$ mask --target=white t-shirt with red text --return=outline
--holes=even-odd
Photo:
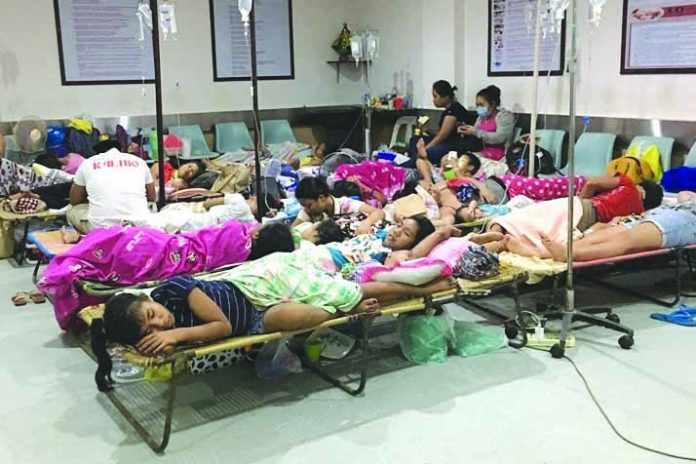
[[[102,226],[119,224],[125,221],[138,222],[146,220],[149,214],[145,185],[154,182],[147,165],[143,160],[133,155],[122,153],[116,149],[112,149],[105,153],[94,156],[84,161],[76,173],[74,180],[75,185],[86,187],[90,209],[89,221],[98,226]]]

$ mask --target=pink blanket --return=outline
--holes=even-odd
[[[387,201],[391,200],[395,193],[401,191],[404,187],[406,171],[402,168],[385,163],[373,161],[365,161],[358,164],[351,165],[345,164],[338,167],[335,172],[336,177],[341,180],[353,181],[358,180],[362,187],[368,188],[366,193],[364,188],[364,200],[370,205],[381,208],[383,206],[381,202],[369,194],[370,191],[375,191],[380,193],[385,197]]]
[[[553,240],[563,243],[567,243],[567,230],[568,198],[563,198],[554,200],[537,203],[518,209],[513,209],[510,214],[495,219],[491,222],[501,225],[511,235],[517,238],[526,237],[536,245],[542,248],[540,234],[545,234]],[[582,217],[582,205],[579,197],[574,197],[573,228],[576,229]]]
[[[56,320],[62,329],[69,328],[74,316],[81,307],[102,302],[98,299],[77,293],[76,283],[78,278],[124,286],[186,274],[192,274],[217,268],[222,266],[245,261],[249,254],[251,242],[251,231],[256,225],[230,221],[224,224],[186,233],[175,235],[144,227],[125,227],[117,226],[93,230],[79,243],[68,252],[58,255],[51,261],[37,287],[52,298]]]

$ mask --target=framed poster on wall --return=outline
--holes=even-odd
[[[528,12],[529,0],[489,0],[488,33],[488,76],[529,76],[533,75],[534,53],[534,20],[529,12],[536,14],[536,2],[532,2],[533,10]],[[550,33],[541,39],[540,60],[540,74],[558,76],[564,74],[565,53],[566,22],[563,20],[560,34]]]
[[[254,0],[256,21],[257,60],[259,80],[271,80],[294,79],[294,58],[292,4],[291,0]],[[249,38],[245,37],[244,28],[238,8],[238,0],[209,0],[210,6],[214,77],[214,81],[238,81],[249,80],[251,75],[250,45]]]
[[[62,84],[67,86],[72,85],[141,84],[154,82],[154,70],[152,36],[146,31],[143,42],[139,40],[141,35],[140,24],[136,14],[139,2],[132,0],[54,0],[54,6]]]
[[[696,0],[624,0],[623,11],[622,42],[621,74],[677,74],[696,73]]]

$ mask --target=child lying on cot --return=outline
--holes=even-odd
[[[160,212],[152,214],[148,220],[147,225],[172,233],[182,231],[192,231],[226,222],[230,220],[237,220],[243,222],[255,222],[258,208],[257,197],[253,194],[248,200],[239,194],[225,194],[224,197],[209,199],[202,203],[176,203],[165,206]],[[281,208],[282,204],[269,194],[265,194],[262,203],[262,216],[272,215]]]
[[[573,260],[578,261],[590,261],[663,248],[676,248],[696,244],[696,192],[681,192],[678,197],[678,203],[674,205],[667,205],[658,207],[649,211],[638,221],[613,225],[589,234],[573,243]],[[554,260],[562,262],[567,261],[567,247],[563,244],[552,240],[547,237],[542,237],[542,242]]]
[[[574,199],[574,217],[572,226],[581,234],[597,223],[609,223],[613,218],[642,213],[646,210],[659,206],[663,197],[662,187],[652,182],[643,182],[636,186],[629,178],[623,175],[594,178],[588,180],[579,196]],[[564,238],[567,234],[568,199],[560,199],[537,203],[514,211],[510,214],[494,219],[489,225],[489,230],[508,234],[505,238],[504,249],[520,255],[547,258],[551,257],[548,251],[541,242],[541,237],[545,236],[555,241],[564,242]]]
[[[99,389],[103,391],[110,387],[111,362],[106,347],[107,342],[134,345],[147,356],[168,353],[179,343],[204,342],[231,336],[255,335],[267,332],[290,331],[314,327],[332,318],[346,314],[369,313],[379,309],[379,304],[409,296],[423,296],[455,288],[456,282],[452,279],[444,279],[422,287],[416,287],[393,283],[376,283],[356,284],[324,273],[315,268],[298,267],[285,260],[287,253],[280,253],[267,257],[263,266],[242,265],[210,280],[199,280],[184,276],[173,278],[154,290],[150,298],[129,294],[119,294],[107,302],[103,318],[92,322],[92,349],[100,362],[95,378]]]
[[[153,228],[116,226],[95,229],[70,250],[58,255],[50,262],[38,284],[38,288],[52,299],[54,306],[54,313],[61,328],[68,329],[78,308],[101,301],[78,291],[78,281],[82,279],[114,285],[125,286],[187,274],[193,274],[259,258],[277,251],[291,251],[296,248],[290,228],[281,224],[269,224],[257,229],[256,225],[229,221],[224,224],[179,234],[168,234]]]
[[[300,213],[294,222],[293,227],[306,222],[317,222],[338,216],[362,213],[367,216],[358,229],[359,234],[369,234],[372,226],[384,218],[384,212],[380,209],[375,208],[360,201],[345,197],[337,198],[330,194],[329,187],[323,179],[316,177],[309,177],[301,180],[295,192],[295,196],[304,209]]]

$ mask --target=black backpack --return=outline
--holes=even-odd
[[[506,163],[510,171],[514,174],[525,176],[529,176],[529,144],[523,141],[517,141],[510,146],[506,154]],[[540,174],[555,174],[557,170],[554,165],[554,160],[551,154],[546,150],[537,144],[535,148],[536,150],[536,160],[534,164],[534,177]]]

